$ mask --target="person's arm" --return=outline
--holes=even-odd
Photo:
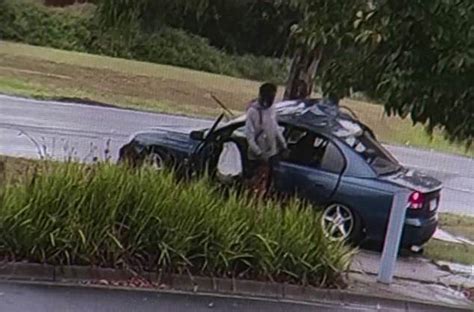
[[[248,144],[250,151],[256,155],[257,156],[262,154],[262,152],[256,141],[256,134],[257,136],[256,130],[257,132],[256,127],[258,116],[257,117],[258,112],[253,108],[249,108],[247,112],[247,117],[245,125],[245,133]]]
[[[273,128],[276,133],[277,143],[280,148],[280,149],[285,150],[287,149],[287,144],[283,134],[279,129],[279,127],[275,110],[273,108],[272,111],[272,116]]]
[[[277,131],[278,135],[277,136],[278,144],[279,144],[281,149],[286,150],[287,148],[287,144],[282,132],[278,130],[278,124],[277,127]]]

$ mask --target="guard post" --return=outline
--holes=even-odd
[[[392,283],[397,257],[399,251],[402,233],[405,221],[406,212],[408,204],[409,193],[406,191],[399,191],[393,197],[391,210],[389,216],[389,220],[386,233],[378,276],[377,281],[384,284],[390,284]]]

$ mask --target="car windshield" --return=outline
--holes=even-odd
[[[345,121],[339,124],[342,126],[333,133],[346,143],[365,160],[378,175],[384,175],[398,171],[401,167],[397,160],[372,136],[369,131],[364,130],[359,124],[351,121]]]

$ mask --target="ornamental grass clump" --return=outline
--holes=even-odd
[[[109,164],[84,165],[75,163],[53,164],[44,162],[47,167],[33,172],[26,178],[0,187],[0,253],[5,259],[64,265],[91,265],[114,268],[132,268],[136,270],[194,274],[204,276],[240,278],[277,281],[318,286],[333,286],[348,267],[353,251],[342,243],[331,241],[325,237],[321,228],[320,216],[309,206],[296,200],[283,203],[258,200],[245,193],[236,191],[223,192],[207,178],[185,182],[176,180],[173,173],[164,171],[157,172],[151,168],[135,170]]]

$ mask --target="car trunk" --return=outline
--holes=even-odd
[[[391,175],[383,176],[381,178],[387,181],[408,189],[412,191],[412,196],[416,191],[418,194],[419,207],[415,209],[412,208],[407,210],[407,217],[433,217],[437,212],[439,207],[441,188],[442,190],[442,183],[434,178],[413,170],[405,169]]]

